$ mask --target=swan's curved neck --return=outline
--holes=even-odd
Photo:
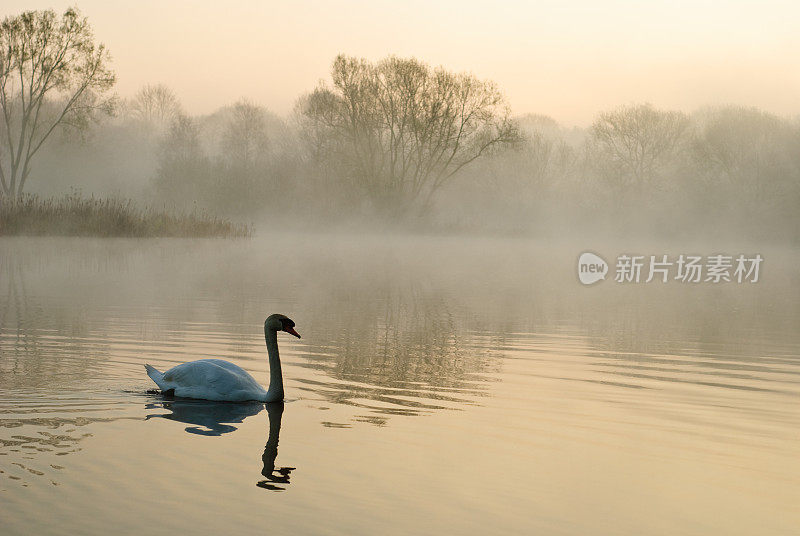
[[[269,382],[267,401],[283,400],[284,393],[281,366],[279,355],[277,339],[277,331],[265,328],[265,336],[267,349],[269,358],[270,374],[270,384]]]

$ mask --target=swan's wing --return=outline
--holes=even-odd
[[[216,359],[203,360],[213,368],[213,374],[217,375],[216,381],[223,382],[230,382],[236,384],[229,386],[241,389],[246,389],[250,388],[261,389],[261,386],[249,373],[239,366],[227,361]],[[212,372],[208,371],[210,375]]]
[[[214,363],[210,360],[200,360],[178,365],[164,372],[163,377],[164,382],[168,383],[172,387],[186,387],[206,385],[214,385],[224,381],[224,377],[229,374],[224,368]]]
[[[179,365],[169,370],[164,373],[164,385],[168,388],[174,388],[176,396],[217,400],[228,400],[233,393],[248,391],[258,394],[264,390],[244,369],[231,363],[220,360],[200,360]]]

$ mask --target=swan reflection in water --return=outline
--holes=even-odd
[[[170,411],[170,414],[148,414],[145,419],[162,418],[193,425],[185,428],[186,432],[199,435],[218,436],[235,431],[237,427],[232,425],[242,423],[245,418],[258,414],[266,407],[269,420],[269,430],[268,439],[262,455],[263,467],[261,473],[265,479],[259,481],[256,486],[273,491],[284,491],[294,467],[275,467],[275,461],[277,457],[282,414],[284,409],[284,402],[263,403],[259,402],[243,403],[216,402],[212,401],[185,399],[173,399],[146,404],[146,409],[161,409]]]
[[[268,440],[265,447],[262,457],[263,466],[262,473],[265,479],[258,482],[256,486],[273,491],[281,491],[286,488],[280,485],[288,485],[290,481],[290,474],[296,468],[292,467],[275,467],[275,462],[278,452],[278,444],[281,425],[281,419],[284,408],[284,402],[275,402],[266,404],[270,424]]]

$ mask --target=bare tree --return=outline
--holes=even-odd
[[[129,104],[131,115],[145,123],[164,129],[170,127],[173,121],[179,118],[182,112],[180,104],[173,91],[163,84],[146,85],[139,90]]]
[[[689,119],[682,113],[656,110],[649,104],[622,107],[610,112],[602,113],[591,127],[591,140],[595,158],[612,180],[620,186],[631,186],[639,188],[654,180],[663,166],[670,160],[689,125]]]
[[[798,174],[792,161],[797,135],[789,122],[755,108],[729,106],[705,110],[697,115],[698,128],[692,142],[692,154],[695,165],[712,185],[736,188],[742,201],[746,200],[768,207],[796,188]]]
[[[115,76],[108,66],[109,56],[104,46],[95,44],[89,22],[71,7],[59,19],[53,10],[25,12],[18,16],[5,18],[0,25],[0,105],[3,117],[3,130],[0,142],[0,179],[3,195],[16,196],[21,194],[31,169],[31,161],[50,135],[59,127],[83,129],[101,113],[112,113],[114,102],[113,97],[105,96],[115,82]]]
[[[159,198],[172,204],[184,207],[190,203],[202,197],[209,178],[209,162],[200,143],[200,131],[196,122],[188,116],[178,113],[163,136],[160,149],[158,170],[153,180],[155,190]]]
[[[246,169],[250,169],[261,159],[266,158],[269,143],[267,132],[267,110],[245,100],[241,100],[231,107],[229,116],[222,134],[221,146],[224,159],[237,166]]]
[[[332,69],[332,87],[322,84],[298,104],[308,139],[324,145],[313,150],[325,160],[325,165],[333,165],[351,184],[364,191],[379,208],[402,212],[421,197],[424,207],[428,205],[433,194],[465,167],[494,148],[516,140],[518,133],[502,95],[493,83],[480,80],[470,74],[453,74],[440,67],[434,69],[417,59],[404,59],[391,56],[374,64],[364,60],[340,55],[335,59]]]

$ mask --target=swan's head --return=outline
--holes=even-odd
[[[273,314],[268,317],[265,322],[265,330],[284,331],[293,335],[296,337],[300,338],[300,334],[295,331],[295,323],[289,318],[281,314]]]

